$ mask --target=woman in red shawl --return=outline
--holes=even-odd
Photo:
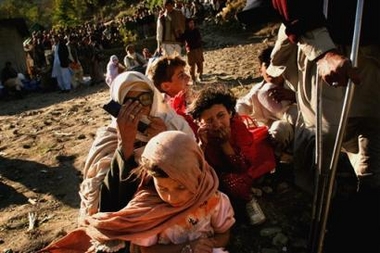
[[[274,169],[275,165],[274,159],[267,159],[267,156],[258,155],[259,149],[258,143],[254,141],[254,137],[235,110],[236,103],[236,99],[233,93],[223,85],[217,85],[213,84],[204,87],[193,101],[189,108],[189,113],[198,123],[199,128],[197,137],[200,141],[200,145],[204,151],[206,160],[217,172],[221,185],[220,189],[230,197],[236,210],[240,210],[240,205],[244,203],[251,224],[257,224],[265,221],[265,216],[252,194],[251,189],[253,180]]]

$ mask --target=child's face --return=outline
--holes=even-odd
[[[266,73],[267,67],[265,63],[262,63],[260,70],[261,74],[266,82],[275,84],[280,85],[284,82],[284,80],[282,76],[274,77],[271,76]]]
[[[208,109],[204,110],[201,114],[199,120],[200,126],[207,126],[208,129],[213,130],[217,130],[221,128],[229,128],[230,126],[231,113],[227,110],[225,106],[221,104],[216,104],[214,105]]]
[[[210,108],[202,112],[200,116],[198,126],[199,124],[199,130],[198,134],[201,139],[206,137],[207,142],[214,143],[226,143],[229,139],[231,130],[230,125],[231,113],[227,110],[225,106],[221,104],[215,104]]]
[[[161,199],[172,206],[175,207],[181,206],[188,202],[189,200],[193,195],[185,186],[170,178],[167,178],[153,177],[154,181],[154,185]]]
[[[180,66],[175,69],[175,70],[170,82],[164,82],[161,86],[165,93],[172,97],[173,97],[186,88],[189,82],[190,78],[190,76],[186,74],[185,69],[184,67]]]

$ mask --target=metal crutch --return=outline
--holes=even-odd
[[[315,140],[315,162],[314,191],[312,207],[311,216],[311,222],[309,236],[309,241],[310,253],[314,253],[316,249],[316,242],[318,241],[317,237],[319,233],[320,225],[319,227],[322,210],[322,203],[324,194],[324,190],[326,187],[326,175],[322,173],[322,89],[323,87],[320,79],[318,74],[319,70],[317,66],[316,73],[316,98],[317,96],[316,105],[316,117]],[[323,14],[327,20],[328,14],[328,7],[329,1],[325,0],[323,2]]]
[[[314,191],[312,207],[311,216],[311,222],[309,236],[309,241],[310,253],[315,253],[316,248],[317,238],[320,232],[320,220],[322,212],[322,207],[323,197],[325,194],[326,183],[327,177],[326,171],[322,171],[322,106],[322,84],[319,79],[317,74],[316,83],[316,117],[315,140],[315,156],[314,173],[315,171],[314,180]],[[317,72],[318,74],[318,67]]]
[[[328,189],[326,193],[326,202],[320,202],[324,203],[324,207],[321,219],[321,225],[319,238],[318,243],[318,248],[317,252],[320,253],[322,252],[325,234],[325,231],[328,217],[332,193],[333,191],[335,175],[336,173],[338,160],[342,144],[343,138],[344,133],[347,122],[348,116],[354,92],[354,85],[352,81],[353,80],[349,80],[347,85],[343,107],[336,138],[334,146],[334,150],[329,168],[330,174],[328,185]],[[355,20],[355,24],[352,45],[350,59],[354,67],[357,67],[357,60],[359,47],[360,37],[364,0],[358,0],[357,4]]]

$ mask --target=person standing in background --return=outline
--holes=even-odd
[[[156,37],[157,41],[157,50],[163,54],[161,55],[168,56],[181,55],[181,46],[180,37],[185,29],[185,17],[181,11],[174,8],[174,0],[164,0],[163,5],[165,10],[160,12],[157,22],[157,33]]]
[[[153,56],[149,49],[147,48],[143,48],[142,53],[143,56],[146,61],[148,62],[151,57],[153,57]]]
[[[70,60],[69,59],[69,51],[63,38],[57,35],[54,36],[54,41],[53,50],[54,58],[52,72],[52,77],[57,79],[57,82],[60,89],[60,93],[68,93],[71,89],[71,75],[69,67]]]
[[[69,56],[70,62],[69,66],[72,73],[71,84],[74,89],[79,86],[79,84],[83,83],[83,69],[78,57],[78,44],[77,37],[74,35],[69,35],[68,38],[67,46],[69,51]]]
[[[104,82],[104,72],[103,68],[102,63],[104,59],[104,52],[102,44],[99,43],[98,39],[94,36],[90,36],[90,40],[88,42],[91,57],[90,68],[91,84],[89,85],[96,85],[101,83]]]
[[[186,25],[187,23],[186,29],[184,33],[181,37],[185,43],[185,47],[187,56],[187,62],[190,67],[190,74],[194,85],[199,81],[202,82],[204,55],[203,57],[202,38],[199,29],[195,26],[195,21],[192,17],[186,20]],[[198,78],[196,78],[196,71],[198,74]]]

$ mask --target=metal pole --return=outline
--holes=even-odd
[[[343,138],[344,133],[353,96],[354,90],[354,85],[352,81],[353,80],[349,80],[347,85],[343,107],[334,147],[334,151],[332,157],[329,170],[331,171],[329,181],[325,207],[321,221],[321,227],[319,240],[318,245],[318,253],[322,252],[326,226],[328,217],[330,204],[331,200],[331,196],[333,191],[334,183],[338,160],[342,144]],[[351,53],[350,58],[354,67],[357,67],[357,59],[359,47],[362,18],[363,8],[364,4],[364,0],[358,0],[357,5],[354,30]]]
[[[323,5],[323,13],[326,19],[328,18],[328,10],[329,0],[324,0]]]
[[[325,194],[326,182],[326,172],[322,170],[322,109],[322,84],[321,80],[318,75],[319,71],[317,66],[316,85],[316,116],[315,139],[315,150],[314,157],[315,155],[314,168],[315,168],[314,175],[314,191],[312,207],[311,220],[311,224],[310,228],[309,239],[310,253],[315,253],[317,248],[315,244],[319,241],[317,237],[320,233],[320,219],[322,214],[323,198]]]
[[[315,160],[314,191],[312,207],[311,219],[311,223],[309,237],[309,241],[310,253],[315,253],[317,248],[318,239],[317,237],[320,233],[320,220],[322,212],[323,201],[324,191],[326,187],[326,181],[325,174],[326,173],[322,174],[322,113],[322,88],[323,88],[321,80],[319,76],[319,70],[317,66],[315,84],[316,88],[316,116],[315,139]],[[329,0],[323,0],[323,13],[326,19],[328,15],[328,8]]]

